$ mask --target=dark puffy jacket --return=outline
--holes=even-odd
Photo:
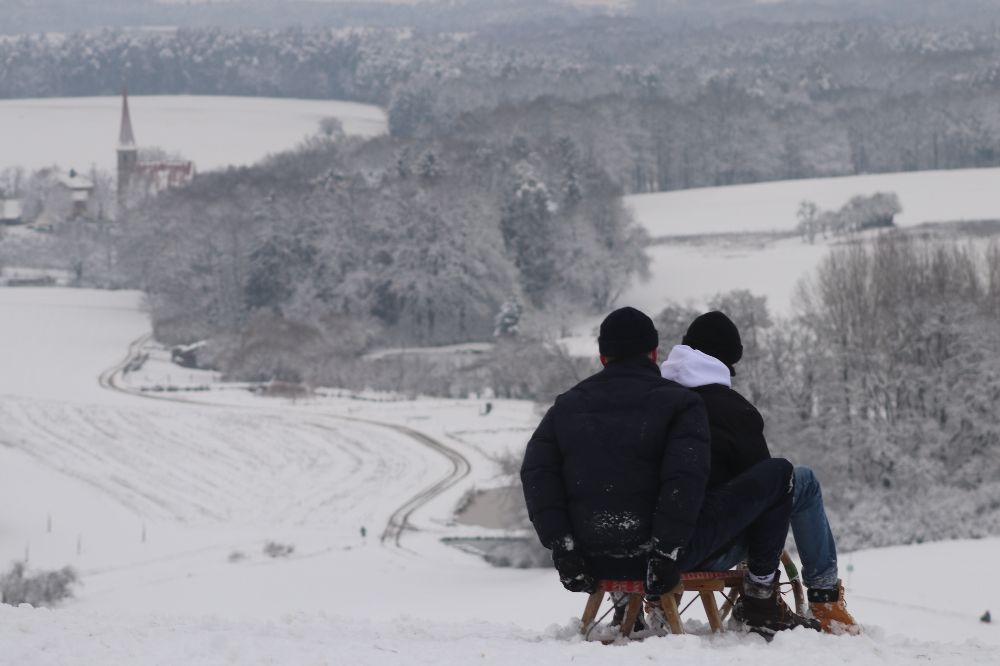
[[[754,406],[735,390],[720,384],[710,384],[691,389],[700,395],[707,411],[711,435],[711,471],[708,487],[713,488],[725,483],[759,462],[771,457],[763,432],[764,424],[762,416]]]
[[[710,467],[709,433],[704,407],[696,394],[671,381],[662,379],[656,365],[646,359],[615,362],[558,397],[529,441],[521,473],[529,515],[542,543],[548,547],[570,535],[601,578],[641,577],[650,546],[669,553],[687,543],[697,519],[704,495]]]

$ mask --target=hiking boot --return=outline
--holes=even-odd
[[[612,601],[614,605],[614,613],[610,624],[614,627],[620,627],[624,621],[627,610],[630,595],[626,593],[612,593]],[[647,626],[642,612],[640,612],[637,617],[633,628],[633,632],[645,631],[648,627]]]
[[[837,589],[833,590],[821,589],[809,589],[807,595],[810,610],[812,617],[819,621],[824,632],[838,635],[843,634],[857,635],[861,633],[861,628],[846,607],[844,596],[844,587],[842,581],[838,580]]]
[[[645,623],[649,630],[653,631],[657,635],[663,636],[671,632],[660,602],[660,598],[656,596],[647,596],[644,603]]]
[[[776,575],[774,581],[769,584],[754,583],[749,578],[745,579],[743,593],[733,607],[733,618],[737,621],[743,623],[749,630],[759,634],[770,640],[777,631],[789,630],[798,627],[803,627],[821,632],[821,624],[817,620],[805,618],[793,612],[784,602],[778,590],[778,579]]]

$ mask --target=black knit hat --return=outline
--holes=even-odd
[[[683,344],[700,351],[721,361],[729,368],[731,375],[735,375],[734,365],[742,358],[743,348],[739,332],[734,323],[723,313],[719,311],[713,311],[698,316],[690,325],[682,340]]]
[[[601,324],[598,341],[600,354],[607,357],[622,358],[647,353],[657,348],[659,343],[658,333],[652,321],[646,314],[632,307],[624,307],[610,313]]]

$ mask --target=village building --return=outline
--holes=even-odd
[[[22,202],[18,199],[0,199],[0,224],[5,225],[17,225],[22,223]]]
[[[192,161],[159,159],[153,160],[142,160],[135,137],[128,102],[127,91],[123,91],[121,117],[117,155],[117,200],[119,212],[124,210],[134,203],[167,189],[184,185],[194,177],[195,167]]]
[[[37,230],[52,231],[70,221],[105,220],[112,216],[121,219],[122,212],[165,190],[187,184],[195,176],[195,165],[191,161],[165,158],[163,151],[156,149],[141,150],[136,141],[129,106],[127,91],[123,91],[117,155],[116,185],[114,191],[108,191],[97,171],[85,176],[74,169],[63,171],[57,168],[44,168],[34,173],[18,191],[0,193],[0,226],[28,225]]]
[[[35,197],[33,213],[23,210],[32,206],[22,206],[22,223],[29,223],[34,229],[51,231],[68,221],[91,220],[100,218],[104,212],[95,194],[96,190],[94,181],[72,169],[67,172],[55,169],[44,169],[37,174],[39,186],[44,188],[43,192]]]
[[[90,205],[93,192],[95,187],[93,181],[80,175],[72,168],[69,172],[60,174],[57,181],[63,198],[67,201],[70,219],[74,219],[91,215]]]

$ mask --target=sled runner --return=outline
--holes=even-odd
[[[636,580],[601,580],[598,584],[598,589],[589,596],[581,620],[581,632],[586,636],[594,629],[598,613],[606,595],[627,595],[627,606],[621,626],[620,635],[626,638],[630,637],[645,603],[647,610],[662,613],[671,634],[684,634],[681,614],[697,599],[701,600],[713,634],[724,631],[723,623],[730,613],[741,589],[746,568],[739,567],[726,571],[701,571],[682,573],[680,584],[670,593],[664,594],[658,599],[646,599],[644,582]],[[784,552],[781,559],[794,598],[796,613],[805,613],[805,597],[797,568],[788,553]],[[698,595],[681,609],[679,605],[685,592],[693,592]],[[718,607],[716,594],[721,594],[724,600],[722,608]]]

